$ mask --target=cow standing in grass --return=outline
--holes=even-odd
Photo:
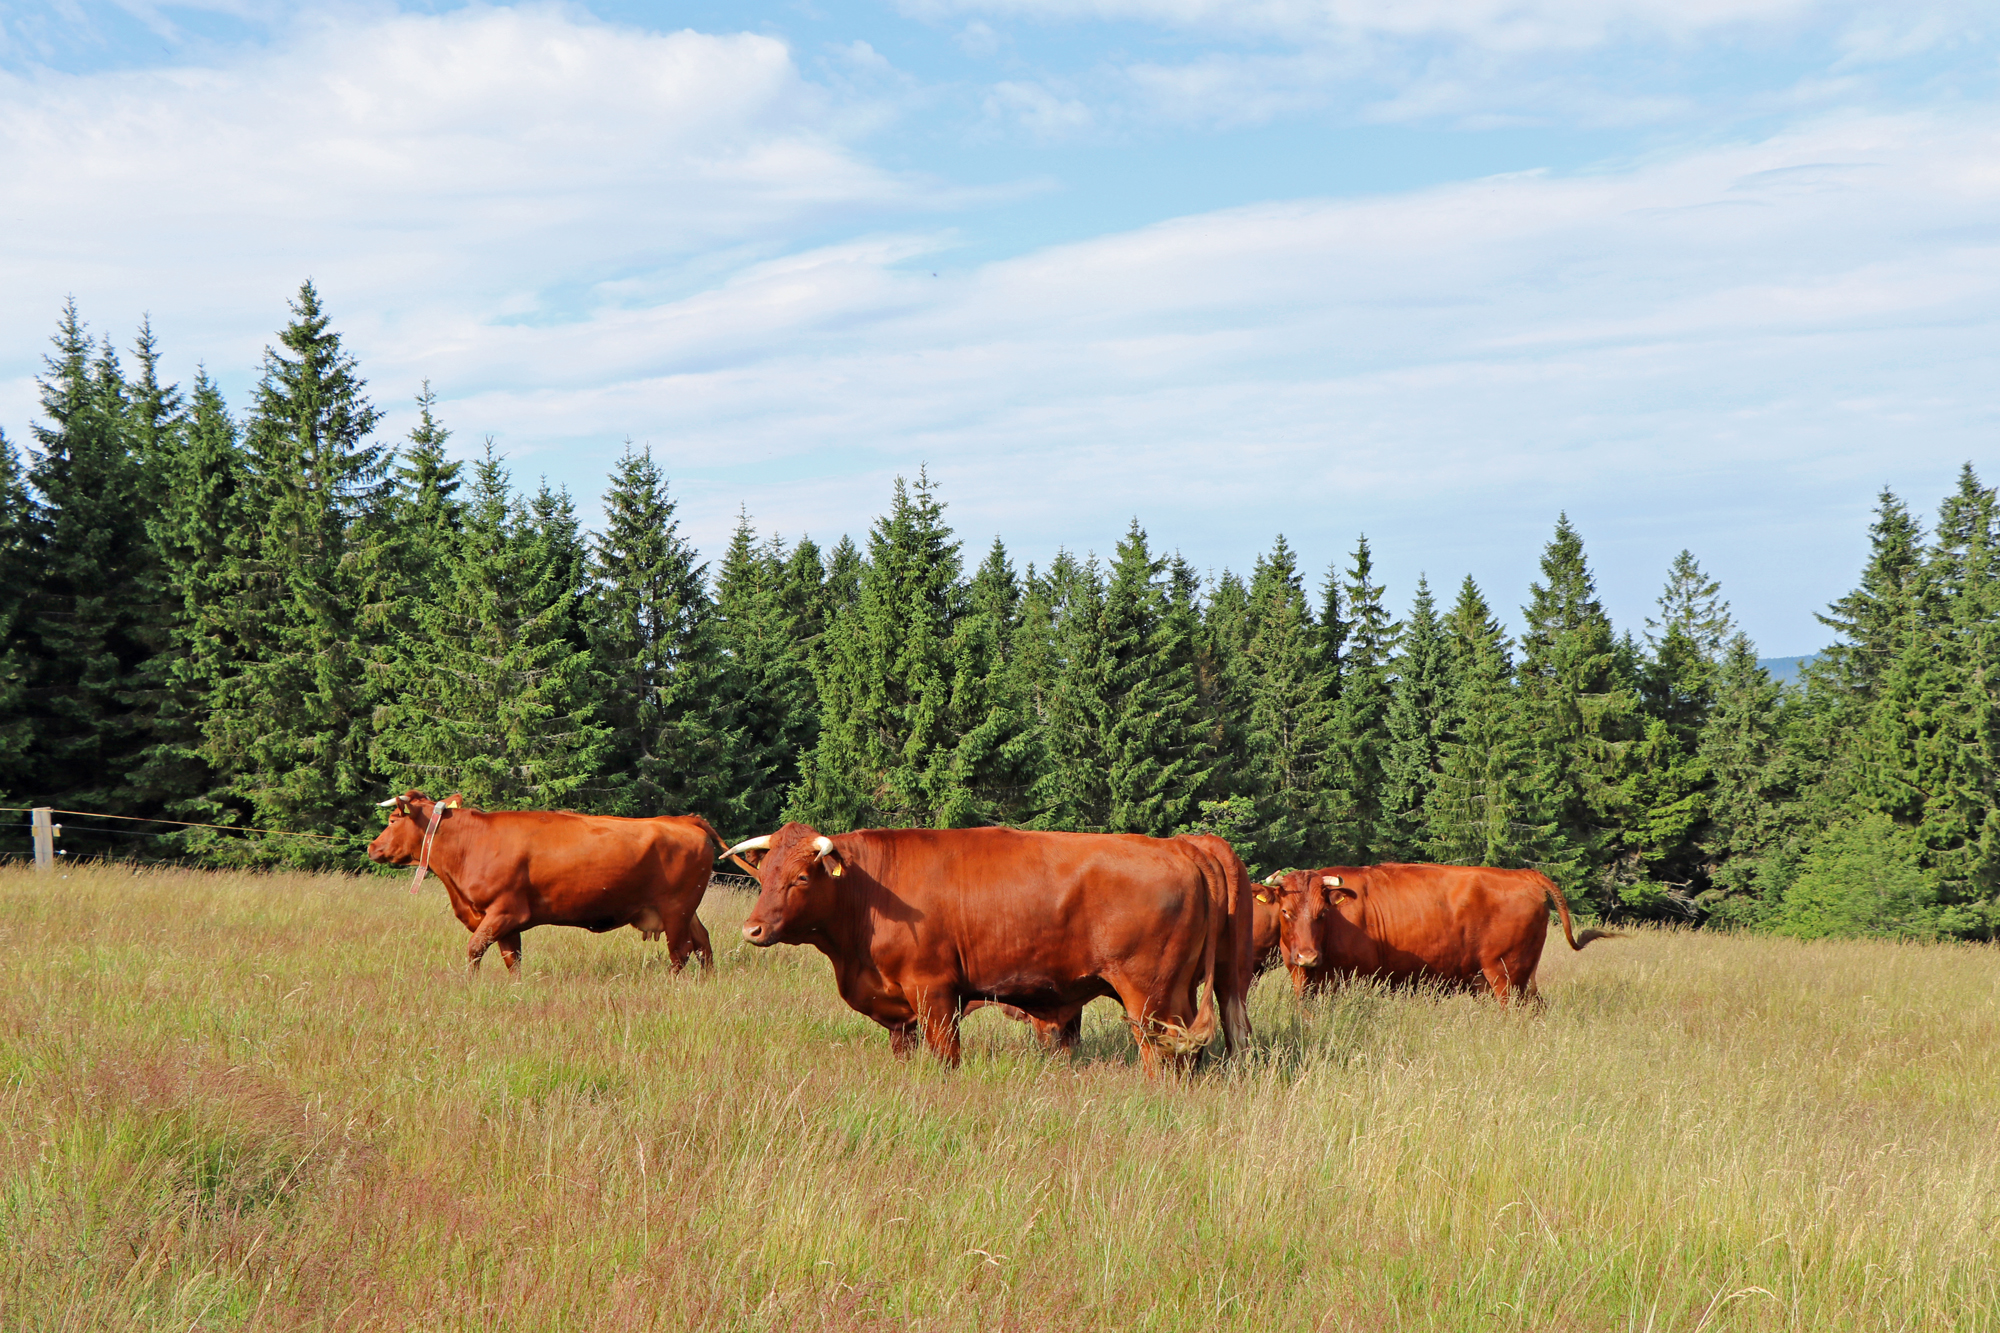
[[[1246,873],[1231,844],[1215,835],[1178,835],[1212,859],[1228,884],[1224,910],[1235,911],[1247,901],[1252,925],[1247,963],[1250,980],[1277,966],[1280,960],[1280,914],[1271,901],[1250,894]],[[1044,1049],[1072,1053],[1080,1040],[1083,1002],[1059,1008],[1039,1017],[1010,1004],[974,1000],[965,1006],[965,1014],[984,1007],[996,1007],[1008,1018],[1031,1025]],[[1218,985],[1226,995],[1238,987],[1247,993],[1248,983],[1235,981],[1232,974],[1246,964],[1241,934],[1232,929],[1230,948],[1218,959]]]
[[[633,819],[550,811],[485,812],[461,807],[455,795],[440,806],[417,791],[387,800],[388,824],[367,849],[372,861],[395,866],[423,866],[443,883],[455,915],[472,934],[466,953],[475,971],[488,948],[497,942],[510,973],[520,968],[523,931],[538,925],[574,926],[600,933],[632,925],[648,940],[667,938],[673,970],[678,972],[692,953],[712,970],[713,953],[708,934],[696,915],[724,839],[699,815]]]
[[[1549,923],[1548,899],[1555,900],[1565,937],[1574,951],[1616,933],[1592,929],[1575,936],[1566,900],[1555,884],[1537,871],[1426,864],[1388,864],[1365,867],[1328,867],[1273,876],[1257,894],[1280,910],[1283,958],[1301,997],[1357,975],[1401,982],[1426,980],[1490,990],[1504,1005],[1515,991],[1532,997]]]
[[[1248,1041],[1250,891],[1239,867],[1233,877],[1212,851],[1184,840],[1122,835],[1030,832],[1003,828],[864,830],[829,838],[797,823],[729,850],[759,876],[761,893],[742,930],[752,945],[810,944],[830,959],[840,994],[849,1006],[889,1029],[896,1052],[908,1052],[920,1036],[942,1060],[958,1064],[960,1015],[974,1001],[1007,1003],[1045,1022],[1065,1022],[1092,997],[1116,997],[1124,1006],[1148,1071],[1184,1066],[1220,1028],[1231,1051]]]

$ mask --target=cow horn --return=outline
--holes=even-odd
[[[815,838],[813,845],[817,856],[823,857],[834,850],[832,840],[823,834]]]
[[[745,841],[723,852],[718,859],[724,859],[736,856],[744,851],[755,850],[769,851],[772,835],[763,835]]]
[[[385,808],[397,805],[403,799],[399,796],[393,796],[377,803],[377,808]]]
[[[1283,871],[1272,871],[1262,882],[1268,886],[1276,887],[1283,876]]]
[[[1323,880],[1327,886],[1334,887],[1343,887],[1341,876],[1328,876]]]

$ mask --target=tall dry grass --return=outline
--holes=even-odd
[[[1147,1083],[1112,1005],[1093,1006],[1079,1060],[1050,1059],[997,1013],[970,1018],[962,1070],[891,1057],[884,1034],[843,1008],[816,953],[734,946],[745,898],[712,899],[703,911],[722,949],[717,976],[675,978],[634,933],[531,932],[525,979],[461,976],[464,935],[434,889],[412,900],[395,880],[75,868],[64,877],[0,872],[0,1326],[9,1329],[369,1328],[514,1329],[1925,1329],[2000,1327],[2000,958],[1990,948],[1780,941],[1653,930],[1547,959],[1542,1012],[1507,1011],[1475,998],[1353,990],[1301,1013],[1279,975],[1253,993],[1257,1053],[1180,1085]]]

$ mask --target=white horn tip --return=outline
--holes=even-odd
[[[770,850],[771,835],[764,835],[759,837],[750,839],[738,844],[722,853],[719,859],[735,856],[743,852],[751,850]]]
[[[831,839],[823,834],[814,839],[814,847],[817,854],[823,856],[833,851],[833,845]]]
[[[401,798],[393,796],[385,800],[376,803],[378,808],[384,808],[396,805]]]

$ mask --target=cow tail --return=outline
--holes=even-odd
[[[731,845],[705,818],[697,813],[691,813],[684,817],[692,821],[708,835],[716,844],[719,853],[727,850]]]
[[[1580,937],[1573,933],[1570,912],[1564,896],[1555,883],[1545,874],[1534,872],[1546,894],[1553,897],[1559,913],[1564,934],[1572,949],[1579,951],[1596,939],[1607,938],[1622,938],[1624,933],[1594,928],[1586,929]]]
[[[1194,1023],[1185,1031],[1189,1050],[1200,1050],[1215,1037],[1218,1025],[1218,1009],[1216,986],[1216,966],[1219,939],[1227,929],[1228,872],[1203,850],[1196,852],[1211,908],[1209,924],[1205,935],[1202,965],[1203,975],[1203,991]],[[1216,879],[1221,881],[1221,892],[1216,891]]]

